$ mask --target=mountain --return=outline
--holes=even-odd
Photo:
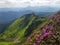
[[[0,9],[0,32],[3,32],[5,28],[13,22],[18,18],[26,14],[32,14],[33,11],[29,10],[25,10],[13,11],[1,11]],[[43,17],[44,16],[45,17],[49,17],[55,12],[34,12],[36,16],[37,14],[39,17]],[[7,10],[7,9],[6,8],[6,10]]]
[[[44,23],[47,19],[44,17],[41,18],[33,13],[31,14],[27,14],[17,19],[13,22],[12,23],[12,24],[7,27],[4,32],[0,34],[0,39],[3,40],[10,41],[14,40],[12,41],[16,40],[17,41],[21,39],[22,37],[22,40],[25,35],[26,37],[30,35],[37,27]],[[32,27],[33,27],[33,28],[32,29]]]
[[[35,12],[55,12],[59,10],[60,8],[55,7],[57,8],[46,6],[38,6],[36,7],[27,7],[30,9]]]
[[[48,44],[53,45],[60,45],[60,35],[59,37],[60,33],[60,30],[59,32],[60,28],[60,11],[54,14],[50,17],[49,18],[47,17],[41,17],[37,15],[34,14],[36,13],[28,14],[27,14],[21,17],[16,19],[17,20],[13,20],[15,21],[13,22],[6,28],[4,32],[0,34],[0,45],[41,45],[39,44],[43,45],[47,45],[45,44],[50,45]]]
[[[22,17],[17,19],[15,22],[12,23],[6,30],[4,33],[4,36],[5,34],[9,33],[8,35],[5,36],[8,38],[11,35],[12,36],[12,35],[17,33],[19,34],[18,32],[20,31],[23,31],[24,30],[25,31],[29,26],[32,23],[32,21],[34,21],[34,20],[36,17],[34,15],[30,15],[30,14],[26,16],[23,16]],[[27,18],[27,17],[29,17]],[[8,36],[9,35],[9,36]],[[8,37],[7,36],[8,36]]]
[[[23,11],[25,12],[21,11],[17,12],[19,11],[6,11],[8,12],[4,11],[1,11],[0,14],[0,32],[3,32],[5,28],[6,27],[13,22],[15,22],[13,21],[20,17],[24,15],[25,14],[27,14],[31,11],[25,11],[27,12]]]
[[[55,12],[59,10],[60,10],[60,7],[56,7],[46,6],[38,6],[34,7],[28,6],[29,7],[17,8],[0,8],[0,12],[3,11],[1,12],[6,11],[4,12],[13,11],[19,11],[22,10],[20,11],[26,10],[30,10],[34,12]]]
[[[36,12],[34,13],[40,17],[49,17],[47,18],[54,16],[52,15],[56,12]]]

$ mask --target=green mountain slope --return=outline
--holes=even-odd
[[[1,43],[0,44],[4,45],[9,45],[21,42],[24,40],[26,39],[24,38],[26,38],[32,33],[34,33],[32,32],[36,29],[38,29],[38,27],[44,24],[47,20],[47,19],[43,17],[41,18],[37,16],[34,14],[28,14],[26,15],[25,15],[15,20],[12,24],[8,26],[6,30],[2,33],[0,35],[0,41]],[[3,43],[4,43],[5,44],[3,44]],[[8,43],[9,44],[7,44],[7,43]]]
[[[1,38],[2,38],[6,39],[19,37],[23,36],[23,35],[25,31],[29,26],[36,18],[36,16],[32,15],[28,15],[24,16],[21,16],[23,17],[19,18],[9,26],[3,34],[1,34]]]

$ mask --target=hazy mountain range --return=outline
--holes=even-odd
[[[59,8],[47,7],[28,7],[24,8],[0,8],[0,27],[1,29],[0,30],[2,30],[6,27],[5,26],[9,24],[18,18],[26,14],[30,14],[34,13],[39,16],[42,17],[49,17],[56,11],[60,9]],[[3,27],[4,27],[4,28],[3,29]],[[50,15],[50,16],[49,16],[49,15]]]
[[[2,32],[0,31],[1,32],[0,34],[0,43],[1,45],[22,45],[22,44],[30,45],[31,44],[32,45],[34,41],[35,42],[36,40],[35,39],[36,37],[39,36],[39,34],[41,34],[41,33],[44,34],[43,31],[41,29],[42,27],[45,28],[46,25],[48,25],[50,27],[51,25],[54,26],[54,29],[52,27],[47,29],[47,33],[50,29],[53,29],[54,31],[52,31],[53,33],[52,36],[53,36],[53,34],[55,34],[54,36],[56,36],[56,34],[55,31],[58,33],[59,33],[59,35],[58,35],[58,42],[59,42],[59,40],[60,40],[59,35],[60,35],[60,31],[59,32],[60,28],[59,27],[60,27],[60,12],[57,13],[56,14],[54,14],[51,16],[51,14],[49,16],[46,16],[46,17],[45,16],[41,17],[40,15],[37,15],[35,13],[31,13],[31,14],[26,14],[16,19],[9,24],[8,24],[8,26],[5,26],[6,28],[4,28],[4,31]],[[56,43],[56,45],[57,45],[57,42],[55,42],[55,37],[53,41],[51,41],[52,43],[51,44],[53,44],[54,43],[55,44]],[[33,40],[31,43],[30,42],[29,43],[26,41],[28,39],[28,41],[31,41],[31,39]],[[47,41],[51,40],[49,35],[49,37],[47,37],[47,39],[49,38],[49,40],[47,40]],[[46,41],[45,41],[46,44],[48,44],[48,43],[46,43]],[[50,35],[50,32],[48,34]],[[55,15],[57,15],[57,17]],[[60,43],[58,43],[59,45]],[[40,43],[43,44],[43,43]],[[55,29],[57,29],[55,30]],[[32,38],[30,39],[30,38]],[[51,17],[50,16],[51,16]],[[53,17],[54,16],[54,17]],[[59,20],[58,20],[59,19]],[[56,24],[57,24],[57,25]],[[2,25],[1,25],[2,26]],[[32,34],[32,35],[31,35]],[[33,34],[34,34],[34,35]],[[33,36],[32,35],[33,35]],[[32,37],[31,36],[32,36]],[[46,39],[46,38],[45,38]],[[39,40],[40,41],[40,40]],[[44,41],[44,40],[43,40]],[[57,41],[57,40],[56,40]],[[39,45],[40,45],[40,44]]]

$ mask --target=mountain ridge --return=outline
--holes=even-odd
[[[38,36],[40,36],[40,34],[43,34],[43,36],[44,36],[45,33],[44,32],[46,32],[46,33],[49,32],[49,35],[51,32],[49,32],[51,29],[53,29],[53,26],[55,31],[54,30],[52,36],[53,34],[56,34],[55,32],[56,30],[59,30],[60,28],[59,28],[59,25],[60,23],[59,22],[60,22],[60,12],[59,11],[52,15],[52,17],[49,18],[46,18],[46,17],[39,17],[39,16],[37,16],[33,13],[32,14],[27,14],[21,17],[16,19],[14,22],[12,22],[12,24],[7,27],[4,32],[0,34],[0,42],[2,42],[2,43],[0,43],[0,44],[2,44],[2,45],[33,45],[34,44],[40,45],[40,42],[39,43],[41,37],[38,38]],[[47,44],[48,45],[47,43],[50,40],[50,38],[48,38],[50,36],[46,37],[47,39],[49,39],[49,40],[47,40],[45,41],[45,40],[43,40],[44,41],[44,44],[43,44],[43,42],[41,42],[42,45],[44,45]],[[56,43],[56,45],[57,45],[57,42],[53,42]],[[47,30],[44,29],[49,28]],[[60,39],[58,35],[58,39]],[[42,38],[45,39],[45,37]],[[39,40],[37,41],[37,39],[39,39]],[[52,28],[50,28],[51,26]],[[56,35],[54,35],[55,37]],[[51,43],[53,45],[52,42]],[[59,33],[60,36],[60,33]],[[37,36],[37,39],[36,39]],[[43,31],[45,31],[43,32]],[[48,31],[46,32],[46,31]],[[59,40],[58,41],[59,42]],[[31,41],[33,41],[31,42]],[[47,26],[48,25],[48,26]],[[52,25],[52,26],[51,25]],[[58,26],[58,27],[57,26]],[[56,28],[57,28],[57,29]],[[42,29],[43,29],[43,30]],[[56,30],[55,30],[56,29]],[[57,31],[58,32],[58,31]],[[60,31],[59,31],[60,32]],[[36,39],[36,40],[35,40]],[[54,39],[55,40],[55,39]],[[47,41],[47,42],[46,41]],[[38,42],[38,43],[37,42]]]

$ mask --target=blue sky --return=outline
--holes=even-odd
[[[19,8],[30,7],[28,6],[33,7],[35,7],[40,6],[38,7],[42,6],[55,7],[59,7],[60,9],[60,0],[0,0],[0,8]]]

